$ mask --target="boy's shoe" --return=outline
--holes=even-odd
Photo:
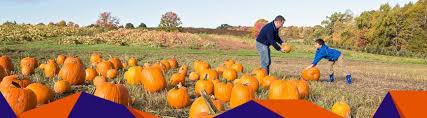
[[[333,73],[329,75],[329,82],[333,82],[334,80],[334,74]]]
[[[351,84],[352,83],[352,79],[351,75],[347,75],[346,78],[346,80],[347,84]]]

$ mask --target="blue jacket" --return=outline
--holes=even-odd
[[[261,30],[256,40],[256,41],[261,43],[267,46],[273,45],[274,48],[279,51],[281,50],[281,47],[276,43],[282,44],[283,42],[279,36],[279,32],[275,25],[274,26],[274,22],[269,22],[271,23],[266,24]]]
[[[330,48],[326,45],[324,45],[319,49],[317,49],[314,59],[312,63],[312,64],[317,65],[317,64],[320,60],[324,58],[329,60],[330,61],[335,61],[340,57],[341,53],[341,52],[335,49]]]

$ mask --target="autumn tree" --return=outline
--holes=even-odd
[[[115,17],[112,16],[110,12],[102,12],[101,14],[100,12],[99,18],[96,22],[96,24],[97,26],[109,29],[114,29],[118,28],[119,24],[119,19]]]
[[[160,23],[158,27],[159,27],[159,29],[166,31],[178,31],[182,28],[181,27],[180,25],[182,24],[181,19],[175,12],[168,12],[164,14],[163,14],[161,18]]]

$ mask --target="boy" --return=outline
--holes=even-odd
[[[319,61],[324,58],[327,59],[332,62],[330,66],[329,79],[330,83],[334,81],[334,71],[333,69],[336,64],[339,66],[341,66],[343,68],[346,75],[346,80],[347,84],[351,84],[352,82],[352,80],[351,75],[347,69],[343,59],[343,56],[340,51],[328,47],[325,43],[323,39],[316,39],[315,42],[316,43],[315,46],[317,49],[314,59],[311,65],[306,67],[306,69],[308,69],[316,66]]]

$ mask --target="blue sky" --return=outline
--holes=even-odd
[[[287,19],[286,26],[292,25],[299,26],[310,26],[319,24],[327,16],[335,12],[344,12],[348,9],[352,11],[357,15],[364,11],[378,9],[381,4],[388,3],[394,6],[397,4],[403,5],[411,1],[416,3],[416,0],[321,0],[242,0],[0,0],[0,23],[7,21],[16,21],[19,23],[37,23],[41,22],[46,23],[52,21],[56,22],[60,20],[72,21],[81,25],[88,25],[95,22],[98,17],[98,14],[104,11],[108,11],[120,19],[121,25],[130,22],[136,24],[142,22],[146,23],[149,27],[157,26],[162,14],[169,11],[174,11],[182,18],[183,26],[202,27],[209,27],[213,28],[225,23],[232,25],[237,25],[248,26],[253,24],[257,19],[262,18],[269,20],[273,19],[277,15],[283,15]]]

